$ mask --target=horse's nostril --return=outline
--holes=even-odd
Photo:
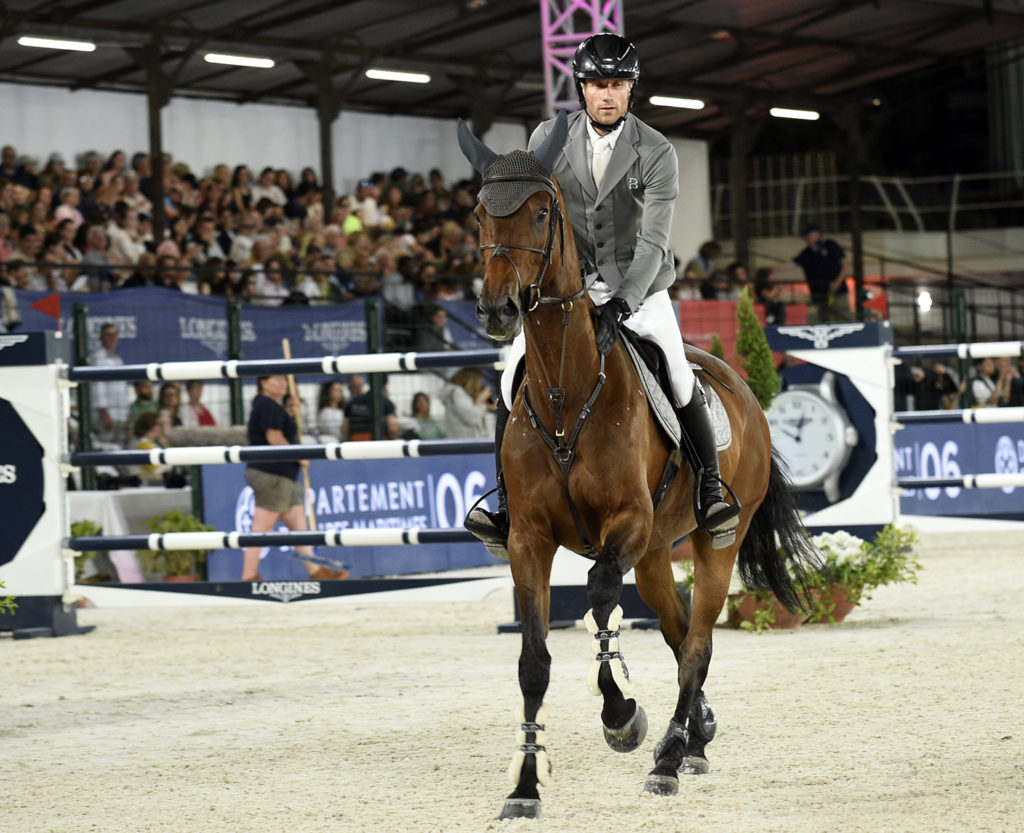
[[[517,318],[519,314],[519,306],[511,296],[507,296],[506,302],[502,309],[502,316],[511,320]]]
[[[481,299],[477,301],[476,308],[476,314],[479,319],[483,319],[487,317],[488,311],[486,306]]]

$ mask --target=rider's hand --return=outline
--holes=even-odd
[[[629,306],[626,301],[620,298],[614,297],[606,303],[596,308],[593,313],[597,319],[596,326],[596,334],[597,348],[601,354],[607,356],[617,340],[621,321],[630,314]]]

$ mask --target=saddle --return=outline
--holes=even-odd
[[[643,338],[624,324],[619,328],[623,343],[632,361],[643,386],[653,415],[673,448],[679,448],[682,430],[673,401],[667,361],[661,348],[654,342]],[[717,448],[720,452],[731,445],[732,434],[731,427],[724,405],[713,387],[702,382],[702,386],[706,394],[714,428]],[[704,368],[690,361],[690,366],[697,375],[710,375]]]

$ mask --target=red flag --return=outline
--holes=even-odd
[[[59,320],[60,316],[60,295],[57,293],[53,293],[37,301],[31,305],[31,308]]]

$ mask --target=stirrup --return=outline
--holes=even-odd
[[[738,522],[742,509],[740,502],[733,489],[720,478],[715,478],[728,492],[733,504],[726,503],[722,495],[716,495],[707,508],[698,512],[698,525],[709,534],[713,549],[723,549],[735,544]]]
[[[498,490],[494,489],[479,498],[465,518],[463,526],[482,542],[487,550],[496,558],[506,561],[510,560],[507,547],[509,531],[509,523],[507,509],[503,512],[500,506],[497,512],[491,512],[479,506],[480,502],[489,495]]]

